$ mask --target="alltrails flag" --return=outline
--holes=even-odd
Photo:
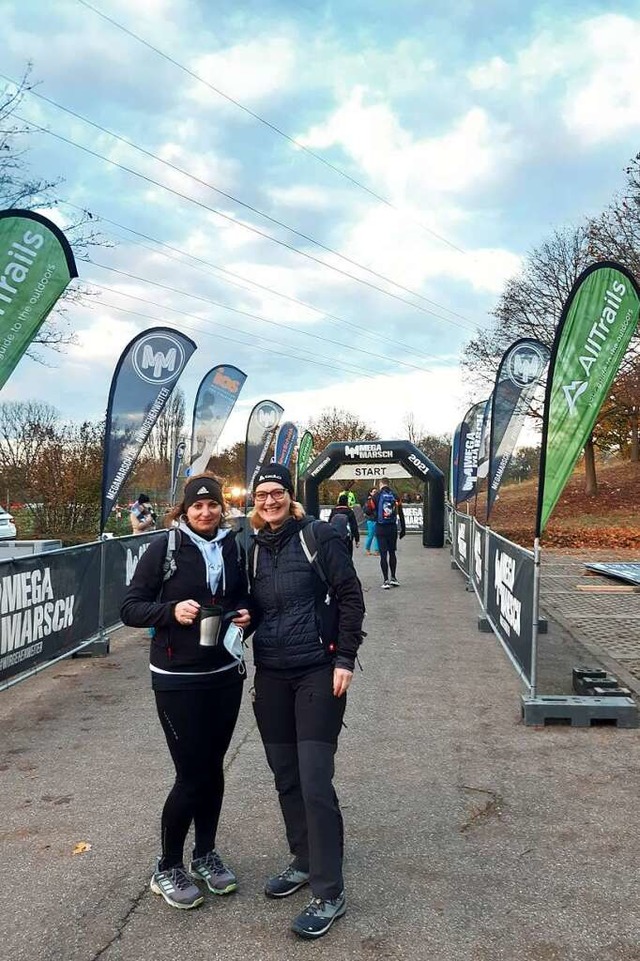
[[[456,473],[456,485],[454,489],[455,504],[459,504],[471,498],[476,494],[478,461],[485,411],[489,400],[484,400],[469,409],[460,426],[458,461]]]
[[[511,345],[504,354],[498,367],[493,395],[489,448],[489,465],[487,497],[487,521],[501,483],[510,462],[533,396],[548,363],[550,352],[547,346],[532,338],[523,338]]]
[[[146,330],[131,341],[120,357],[113,376],[108,401],[105,430],[102,494],[101,531],[138,456],[183,370],[196,348],[196,344],[179,331],[159,327]]]
[[[246,487],[250,498],[253,480],[264,462],[274,434],[280,421],[284,408],[276,402],[269,400],[264,400],[255,405],[248,420],[245,449],[245,471]]]
[[[77,276],[75,261],[68,241],[56,225],[41,215],[28,211],[15,209],[0,211],[0,388],[4,385],[71,279]]]
[[[200,383],[194,404],[191,445],[191,463],[187,472],[190,476],[205,471],[224,427],[248,376],[236,367],[228,365],[219,365],[208,372]]]
[[[586,269],[577,279],[564,306],[553,345],[545,400],[536,535],[540,536],[586,442],[590,436],[602,404],[607,396],[629,342],[636,328],[640,306],[640,290],[634,277],[622,266],[612,262],[601,262]]]
[[[275,455],[274,459],[275,463],[288,467],[297,441],[298,433],[297,427],[291,422],[285,422],[279,427],[276,439],[275,448]]]

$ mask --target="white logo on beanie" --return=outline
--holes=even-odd
[[[206,494],[210,493],[207,487],[203,486],[196,492],[196,495]]]

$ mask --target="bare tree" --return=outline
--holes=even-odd
[[[161,462],[170,468],[177,445],[183,439],[186,411],[185,396],[183,391],[179,388],[175,388],[164,407],[155,424],[147,440],[141,453],[141,459],[149,458]]]
[[[379,434],[357,415],[344,409],[333,407],[324,409],[317,418],[311,420],[305,427],[314,435],[314,454],[319,454],[330,442],[359,440],[359,441],[379,439]]]

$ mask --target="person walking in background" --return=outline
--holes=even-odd
[[[396,494],[390,487],[388,478],[382,478],[379,482],[379,489],[374,497],[375,507],[376,526],[375,530],[380,553],[380,564],[383,576],[382,589],[388,589],[399,586],[397,578],[397,556],[396,552],[398,536],[402,539],[406,532],[405,521],[401,503]],[[398,535],[398,522],[400,526],[400,531]]]
[[[245,673],[241,633],[250,623],[244,554],[236,543],[236,533],[223,525],[225,505],[220,484],[212,474],[199,474],[187,481],[182,501],[169,513],[169,521],[179,525],[165,537],[157,536],[141,556],[121,607],[122,622],[128,626],[149,628],[152,635],[150,660],[151,678],[158,714],[176,771],[176,780],[165,802],[161,820],[161,855],[150,888],[174,908],[195,908],[205,900],[194,879],[202,883],[214,894],[227,894],[238,888],[234,872],[224,864],[216,849],[216,835],[224,791],[223,763],[238,716]],[[219,636],[201,638],[200,608],[216,604],[221,618]],[[184,868],[183,849],[191,821],[195,828],[195,844],[189,872]]]
[[[332,509],[329,518],[329,523],[336,528],[347,544],[351,557],[353,554],[353,547],[355,542],[356,548],[359,544],[360,536],[357,520],[354,512],[352,508],[348,506],[348,498],[346,494],[341,494],[338,499],[338,505]]]
[[[375,534],[376,526],[376,509],[375,496],[377,492],[375,487],[370,491],[368,496],[362,506],[363,512],[365,516],[367,529],[367,534],[365,542],[365,553],[369,555],[373,554],[378,556],[379,552],[378,542]]]
[[[130,509],[130,520],[133,534],[138,534],[145,533],[155,528],[156,515],[152,512],[149,496],[144,493],[140,493],[137,499]]]
[[[344,490],[340,492],[337,503],[340,504],[340,497],[345,496],[347,497],[347,506],[352,509],[357,505],[357,498],[355,493],[352,488],[353,488],[354,480],[350,480],[346,482]]]
[[[266,880],[265,893],[269,898],[285,898],[309,883],[312,897],[306,908],[293,919],[292,930],[303,939],[320,938],[346,910],[342,868],[344,832],[341,812],[333,785],[334,757],[346,707],[346,692],[352,680],[356,655],[362,638],[364,605],[361,587],[344,539],[327,523],[306,517],[302,505],[293,500],[293,484],[287,467],[271,464],[258,473],[254,482],[254,508],[249,519],[256,533],[249,557],[254,660],[256,665],[254,710],[268,763],[273,772],[293,861],[282,872]]]

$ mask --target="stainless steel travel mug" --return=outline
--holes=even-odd
[[[199,612],[200,633],[199,642],[200,646],[209,647],[213,647],[218,644],[222,622],[223,610],[220,605],[214,605],[206,606],[202,605]]]

